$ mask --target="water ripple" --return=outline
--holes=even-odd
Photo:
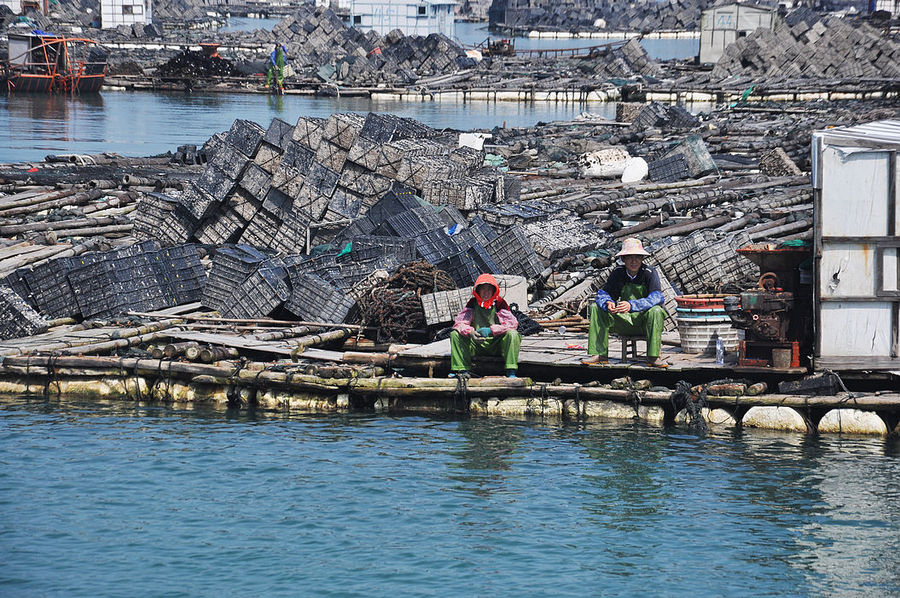
[[[0,404],[0,589],[7,595],[272,595],[367,596],[537,595],[580,596],[587,594],[694,596],[888,594],[900,592],[897,528],[900,499],[900,454],[894,440],[863,438],[807,438],[800,435],[753,431],[717,433],[703,438],[629,422],[551,424],[521,420],[394,418],[369,415],[295,416],[192,410],[134,404],[5,399]]]

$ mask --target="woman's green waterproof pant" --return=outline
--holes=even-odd
[[[660,357],[661,339],[666,312],[661,306],[654,306],[643,312],[634,312],[613,314],[599,308],[595,303],[590,306],[590,321],[588,341],[588,354],[608,356],[609,336],[610,331],[629,336],[644,336],[647,340],[647,358]]]
[[[474,335],[464,336],[454,329],[450,335],[451,347],[451,371],[471,370],[473,356],[488,355],[500,355],[505,359],[505,370],[518,370],[518,358],[521,342],[521,336],[516,330],[510,330],[499,336],[482,339],[476,339]]]

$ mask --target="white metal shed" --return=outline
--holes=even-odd
[[[900,370],[900,238],[900,182],[897,175],[897,155],[900,150],[900,120],[887,120],[856,126],[814,132],[812,138],[813,182],[816,218],[815,239],[815,298],[816,334],[815,369]]]
[[[714,63],[718,61],[727,46],[737,39],[760,28],[771,30],[775,24],[776,13],[774,8],[770,8],[744,4],[738,2],[709,8],[701,12],[700,53],[700,63]]]

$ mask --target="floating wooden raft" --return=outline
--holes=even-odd
[[[41,356],[6,357],[0,365],[0,393],[87,396],[95,398],[203,403],[309,412],[325,412],[380,409],[395,412],[457,413],[575,417],[637,417],[651,421],[673,421],[677,415],[672,393],[641,389],[649,384],[631,384],[626,388],[535,382],[528,378],[485,377],[466,380],[423,378],[366,377],[328,378],[303,373],[302,367],[248,362],[223,362],[208,365],[155,359],[79,356]],[[770,394],[755,396],[707,396],[706,406],[724,411],[738,425],[752,407],[790,408],[800,415],[808,431],[816,432],[820,421],[834,409],[851,409],[872,412],[881,418],[888,433],[895,430],[900,419],[900,393],[856,395],[845,394],[813,397]]]

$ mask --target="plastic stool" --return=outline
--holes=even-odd
[[[637,342],[645,340],[645,336],[635,336],[617,335],[617,337],[620,341],[622,346],[622,361],[628,360],[629,352],[631,357],[636,359],[638,357],[637,348]]]

